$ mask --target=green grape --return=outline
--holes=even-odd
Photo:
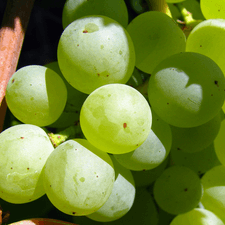
[[[7,86],[6,95],[6,101],[8,106],[10,110],[17,119],[24,123],[31,124],[39,126],[45,126],[49,125],[57,120],[62,113],[66,103],[67,97],[67,92],[66,87],[62,79],[54,71],[43,66],[32,65],[30,66],[26,66],[16,71],[10,79]]]
[[[101,150],[109,153],[120,154],[132,151],[142,144],[147,137],[151,129],[152,119],[151,110],[147,101],[136,89],[124,84],[108,84],[97,89],[90,94],[85,101],[82,107],[80,115],[80,124],[83,132],[88,141]]]
[[[140,188],[136,190],[136,195],[133,206],[132,207],[128,213],[121,218],[115,221],[113,221],[109,223],[103,223],[103,225],[127,225],[125,224],[134,225],[138,225],[136,224],[145,225],[143,224],[152,225],[158,225],[158,214],[156,206],[152,197],[150,193],[144,188]]]
[[[75,216],[86,215],[90,214],[98,210],[107,200],[112,192],[115,176],[113,164],[107,153],[101,151],[93,146],[85,139],[72,139],[63,143],[56,148],[49,157],[44,168],[44,185],[47,196],[54,206],[61,211],[66,214]]]
[[[156,66],[164,59],[174,54],[185,51],[186,38],[184,34],[174,21],[173,19],[168,16],[164,13],[156,11],[150,11],[141,14],[133,19],[129,24],[127,30],[131,37],[133,41],[136,55],[136,67],[141,70],[147,73],[151,74]]]
[[[221,113],[219,112],[214,118],[207,122],[202,125],[196,127],[186,128],[175,127],[171,125],[172,136],[173,138],[172,145],[172,149],[180,151],[189,153],[193,153],[201,151],[210,145],[214,140],[218,134],[220,128],[221,120]]]
[[[165,169],[168,164],[168,156],[162,163],[153,169],[149,170],[139,171],[131,171],[133,175],[136,187],[142,187],[151,185],[162,173]]]
[[[111,156],[112,161],[113,161],[115,172],[115,180],[112,192],[109,198],[103,206],[97,211],[92,214],[87,215],[87,217],[93,220],[103,222],[108,222],[116,220],[120,218],[126,214],[131,208],[133,204],[135,196],[135,186],[133,177],[131,172],[127,169],[122,166]]]
[[[224,0],[201,0],[200,3],[201,10],[203,14],[206,19],[214,19],[218,18],[225,19],[225,4]]]
[[[214,141],[215,151],[218,158],[221,163],[221,164],[225,165],[225,137],[224,139],[225,135],[225,121],[223,118],[223,121],[221,123],[220,129],[218,134]]]
[[[225,36],[225,19],[208,19],[200,23],[196,26],[194,28],[189,35],[187,39],[186,47],[186,51],[199,53],[207,56],[213,60],[221,69],[224,75],[225,73],[225,65],[224,61],[225,57],[225,44],[224,40]]]
[[[170,158],[172,162],[170,162],[174,165],[186,166],[194,171],[199,175],[201,175],[215,166],[220,165],[220,163],[215,152],[214,144],[212,143],[206,148],[200,151],[201,152],[188,153],[181,150],[173,149],[171,149]]]
[[[202,187],[200,179],[196,173],[190,169],[186,167],[180,166],[173,166],[168,168],[167,168],[155,182],[153,191],[156,202],[159,206],[161,208],[165,211],[171,214],[175,214],[175,215],[187,212],[195,208],[199,204],[202,194]]]
[[[74,124],[77,124],[79,121],[79,114],[83,103],[87,97],[88,95],[81,92],[74,88],[68,83],[64,77],[61,72],[57,61],[53,62],[45,65],[45,67],[49,68],[56,72],[63,80],[66,86],[67,90],[67,101],[64,109],[63,112],[59,118],[52,124],[48,125],[50,127],[60,128],[64,128]]]
[[[162,120],[152,111],[152,127],[150,132],[147,138],[142,145],[134,150],[134,151],[123,154],[114,155],[115,159],[122,165],[126,168],[132,170],[138,171],[145,170],[150,170],[158,166],[165,160],[169,153],[171,148],[172,142],[172,136],[170,126]]]
[[[213,168],[205,173],[201,180],[203,187],[203,195],[201,201],[202,204],[205,209],[209,210],[219,217],[225,224],[225,216],[224,212],[225,208],[225,167],[224,165],[220,165]]]
[[[171,225],[213,225],[224,225],[223,221],[213,213],[211,211],[204,209],[200,208],[196,208],[184,214],[177,215],[170,224]]]
[[[161,62],[155,69],[149,81],[148,95],[151,106],[156,113],[166,122],[174,126],[181,127],[193,127],[202,125],[215,117],[220,111],[224,101],[225,93],[225,79],[222,72],[215,62],[206,56],[198,53],[188,52],[179,53],[169,57]]]
[[[0,156],[0,198],[8,202],[18,204],[23,203],[27,203],[35,200],[39,198],[45,194],[43,182],[42,170],[49,155],[54,149],[47,135],[44,130],[34,125],[24,124],[19,124],[11,127],[3,131],[0,135]]]
[[[113,83],[121,83],[125,84],[131,76],[135,65],[135,55],[133,43],[127,31],[118,23],[113,19],[103,16],[94,16],[84,17],[74,21],[65,29],[60,38],[57,51],[59,67],[63,75],[69,83],[79,91],[89,94],[97,88],[103,85]]]
[[[125,3],[124,0],[71,0],[67,0],[65,3],[63,10],[62,17],[62,22],[64,30],[70,23],[71,23],[75,20],[79,19],[79,18],[91,15],[101,15],[106,16],[113,19],[119,23],[125,28],[128,24],[128,11]]]

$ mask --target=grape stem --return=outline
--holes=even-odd
[[[73,125],[69,127],[64,130],[61,131],[55,134],[53,133],[48,133],[48,135],[52,143],[55,148],[59,146],[62,143],[69,139],[75,138],[76,136],[80,136],[80,135],[82,132],[80,126]]]
[[[178,3],[177,6],[184,20],[185,21],[181,21],[177,20],[177,23],[181,25],[181,27],[187,37],[191,31],[192,29],[193,31],[193,28],[201,22],[204,20],[195,20],[193,17],[192,13],[187,10],[183,5]]]
[[[0,32],[0,92],[0,132],[2,131],[4,122],[5,114],[7,107],[6,103],[4,99],[7,85],[8,81],[16,70],[17,65],[24,38],[25,33],[33,6],[35,0],[8,0],[4,14],[2,25]]]
[[[165,0],[149,0],[147,1],[149,5],[151,10],[154,11],[158,11],[168,14],[168,12],[169,8]]]

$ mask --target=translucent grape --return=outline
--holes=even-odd
[[[63,80],[66,86],[67,90],[67,101],[64,109],[63,112],[59,118],[53,124],[47,125],[50,127],[60,128],[64,128],[74,124],[77,124],[79,121],[79,114],[83,103],[87,97],[88,95],[79,91],[71,86],[66,80],[62,74],[61,72],[57,61],[55,61],[45,65],[45,67],[49,68],[56,72]]]
[[[93,146],[85,139],[73,139],[65,142],[58,146],[52,153],[47,160],[44,170],[44,185],[46,193],[49,199],[55,207],[64,213],[71,215],[85,215],[90,214],[98,210],[107,200],[112,192],[115,176],[113,164],[107,153],[101,151]]]
[[[221,164],[225,165],[225,150],[224,152],[225,146],[225,121],[224,119],[221,123],[220,129],[218,134],[214,141],[215,151],[218,158],[221,163]]]
[[[213,142],[211,145],[204,149],[199,152],[189,153],[182,151],[183,150],[172,149],[170,155],[173,166],[174,165],[186,166],[194,171],[199,175],[201,175],[215,166],[220,165],[220,163],[218,159],[215,150]]]
[[[189,35],[187,39],[186,47],[186,51],[191,52],[196,52],[207,56],[213,60],[221,69],[224,75],[225,73],[225,66],[224,62],[225,58],[225,44],[224,40],[225,36],[225,19],[208,19],[200,23],[196,26],[194,28]],[[214,1],[213,4],[215,5]]]
[[[161,118],[166,122],[174,126],[181,127],[193,127],[202,125],[215,117],[220,111],[224,101],[225,93],[225,79],[222,72],[215,62],[206,56],[198,53],[188,52],[184,52],[169,57],[163,61],[156,67],[149,80],[148,95],[151,106],[158,115]]]
[[[120,154],[132,151],[142,144],[147,137],[151,129],[152,119],[151,110],[147,101],[136,89],[124,84],[108,84],[110,85],[105,85],[97,89],[90,94],[85,101],[82,107],[80,115],[80,120],[81,128],[88,141],[101,150],[109,153]]]
[[[179,214],[187,212],[193,209],[197,206],[200,201],[202,194],[202,187],[201,182],[197,174],[189,168],[181,166],[173,166],[168,168],[167,168],[155,182],[153,191],[155,200],[160,207],[165,211],[171,214]]]
[[[120,218],[126,214],[131,208],[133,204],[135,196],[135,186],[133,177],[131,172],[127,169],[122,166],[112,157],[111,157],[114,166],[115,172],[115,180],[112,192],[109,198],[103,206],[97,211],[91,214],[87,215],[87,217],[93,220],[103,222],[108,222],[116,220]]]
[[[224,225],[223,221],[213,213],[211,211],[204,209],[200,208],[196,208],[184,214],[177,215],[170,224],[171,225],[210,225]]]
[[[161,164],[153,169],[149,170],[139,171],[131,171],[133,175],[135,181],[135,185],[138,187],[142,187],[151,185],[162,173],[165,169],[168,164],[168,156]]]
[[[115,159],[122,165],[127,168],[131,170],[139,171],[144,170],[149,170],[154,168],[158,166],[165,160],[169,153],[171,148],[172,142],[172,136],[170,126],[162,120],[152,111],[152,127],[150,132],[147,138],[142,145],[131,152],[123,154],[114,155]]]
[[[225,216],[224,212],[225,208],[225,167],[224,165],[220,165],[213,168],[205,173],[201,180],[203,187],[203,195],[201,201],[201,202],[205,209],[212,211],[212,212],[225,222]]]
[[[225,4],[224,0],[213,0],[215,1],[209,0],[201,0],[200,2],[201,10],[203,14],[206,19],[211,19],[220,18],[225,19]]]
[[[109,223],[102,223],[105,225],[110,225],[108,224],[115,225],[126,225],[124,224],[135,225],[139,224],[141,225],[145,224],[152,225],[157,225],[158,223],[158,214],[156,206],[152,197],[150,193],[144,188],[140,188],[136,190],[136,195],[133,206],[127,214],[121,218],[115,221],[113,221]]]
[[[37,125],[38,126],[45,126],[49,125],[57,120],[62,113],[64,109],[66,103],[67,97],[67,92],[66,87],[63,81],[58,74],[54,72],[54,71],[43,66],[32,65],[30,66],[26,66],[22,68],[15,72],[9,81],[7,86],[6,95],[6,99],[8,107],[15,117],[24,123]]]
[[[103,85],[111,83],[126,83],[131,76],[135,65],[135,55],[133,43],[127,31],[118,23],[113,19],[103,16],[91,16],[78,19],[73,22],[65,29],[60,38],[57,54],[59,66],[63,75],[69,83],[79,91],[89,94],[97,88]]]
[[[164,59],[174,54],[185,51],[186,38],[183,32],[171,18],[164,13],[156,11],[149,11],[144,13],[143,13],[133,19],[128,25],[127,30],[131,37],[134,44],[136,56],[136,67],[141,70],[147,73],[151,74],[156,66]]]
[[[219,112],[214,118],[209,121],[208,122],[196,127],[186,128],[175,127],[171,125],[172,136],[173,138],[172,145],[172,149],[180,151],[189,153],[193,153],[201,151],[210,145],[214,140],[218,134],[220,128],[221,120],[221,113]]]
[[[0,135],[0,156],[0,198],[8,202],[13,203],[25,203],[30,202],[39,198],[45,194],[43,183],[42,174],[42,170],[49,155],[54,149],[47,135],[44,130],[34,125],[22,124],[13,126],[3,131]]]
[[[63,28],[65,29],[67,26],[75,20],[85,16],[94,15],[101,15],[106,16],[113,19],[125,27],[128,25],[128,11],[125,3],[124,0],[87,0],[89,1],[83,0],[67,0],[65,3],[63,10],[62,19]]]

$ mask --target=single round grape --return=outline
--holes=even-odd
[[[37,125],[38,126],[46,126],[51,124],[57,120],[63,112],[66,103],[67,97],[67,92],[66,87],[63,81],[57,73],[50,69],[43,66],[31,65],[30,66],[26,66],[16,71],[10,79],[7,86],[6,93],[6,101],[9,108],[13,115],[19,120],[24,123]]]
[[[133,43],[127,31],[118,23],[114,20],[105,16],[97,16],[93,15],[93,16],[84,17],[76,20],[73,22],[65,29],[60,38],[57,51],[59,67],[63,75],[69,83],[79,91],[89,94],[97,88],[103,85],[113,83],[121,83],[125,84],[131,76],[135,65],[135,55]]]
[[[176,165],[185,166],[191,169],[197,173],[199,175],[201,175],[215,166],[220,165],[220,163],[217,157],[214,146],[214,143],[213,143],[209,145],[209,146],[202,150],[198,152],[190,153],[185,152],[181,150],[175,149],[171,149],[170,157],[171,163],[172,165]]]
[[[172,148],[171,149],[189,153],[195,153],[201,151],[209,146],[214,140],[218,134],[220,128],[221,122],[221,112],[219,112],[214,118],[207,122],[201,125],[196,127],[186,128],[176,127],[171,125],[172,136],[173,138],[172,144]]]
[[[156,11],[149,11],[139,15],[132,20],[128,25],[127,30],[131,37],[134,44],[136,56],[136,67],[141,70],[147,73],[151,74],[156,66],[163,60],[168,57],[174,54],[185,51],[186,38],[183,32],[177,25],[172,18],[171,18],[164,13]]]
[[[220,165],[215,167],[205,173],[201,179],[201,180],[203,187],[203,195],[201,201],[202,204],[205,209],[209,210],[219,217],[225,224],[225,216],[224,212],[225,208],[225,167],[224,165]]]
[[[225,45],[224,41],[225,35],[225,19],[209,19],[203,21],[196,26],[194,28],[189,35],[187,39],[186,47],[186,51],[189,52],[194,52],[202,54],[209,57],[210,58],[219,66],[223,73],[224,75],[225,73],[225,62],[224,64],[225,56]],[[215,5],[214,1],[213,4]]]
[[[170,126],[162,120],[152,111],[152,127],[150,132],[147,138],[142,145],[134,150],[134,151],[123,154],[114,155],[115,159],[122,165],[126,168],[132,170],[139,171],[146,170],[150,170],[158,166],[165,160],[169,153],[171,148],[172,142],[172,136]]]
[[[45,192],[43,184],[42,171],[48,157],[54,149],[47,134],[46,134],[44,130],[34,125],[24,124],[20,124],[11,127],[3,131],[0,135],[0,156],[0,198],[8,202],[16,204],[27,203],[35,200],[39,198],[45,194]]]
[[[190,169],[186,167],[180,166],[174,166],[167,168],[155,182],[153,191],[155,199],[158,205],[165,211],[171,214],[175,214],[175,215],[187,212],[195,208],[199,204],[202,194],[202,187],[200,179],[196,173]]]
[[[224,0],[218,0],[214,1],[210,0],[201,0],[200,3],[201,10],[203,14],[206,19],[211,19],[220,18],[225,19],[225,4]]]
[[[87,217],[95,221],[106,222],[108,222],[116,220],[124,216],[131,208],[133,204],[135,196],[136,191],[135,189],[135,185],[133,177],[131,171],[130,171],[122,166],[111,156],[115,171],[115,180],[112,192],[109,198],[106,202],[100,209],[95,212],[91,214],[87,215]]]
[[[127,7],[124,1],[125,0],[75,0],[77,1],[71,0],[67,0],[65,3],[63,10],[62,17],[62,22],[64,30],[70,23],[71,23],[75,20],[85,16],[94,15],[101,15],[106,16],[113,19],[119,23],[124,27],[127,27],[128,23],[128,12]]]
[[[64,213],[75,216],[86,215],[90,214],[98,210],[108,199],[112,191],[115,178],[115,174],[113,164],[109,156],[106,152],[101,151],[93,146],[85,139],[72,139],[63,143],[56,148],[48,158],[44,170],[44,185],[46,193],[49,199],[55,207]]]
[[[224,149],[225,143],[225,121],[223,118],[223,121],[221,123],[220,129],[218,134],[214,141],[215,151],[218,158],[221,163],[221,164],[225,165],[225,153]]]
[[[85,101],[82,107],[80,115],[80,124],[83,132],[88,141],[101,150],[109,153],[120,154],[132,151],[142,144],[147,137],[151,129],[152,119],[151,110],[147,101],[136,89],[124,84],[108,84],[97,89],[90,94]]]
[[[193,127],[202,125],[215,117],[220,111],[224,101],[225,95],[225,78],[219,66],[210,58],[201,54],[192,52],[186,52],[173,55],[164,60],[156,67],[149,80],[148,95],[152,109],[166,122],[174,126],[181,127]]]
[[[223,221],[220,218],[210,211],[206,209],[198,208],[196,208],[186,213],[178,215],[174,218],[170,224],[171,225],[213,225],[224,225]]]

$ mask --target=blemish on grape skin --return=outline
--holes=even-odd
[[[127,123],[124,123],[123,126],[125,129],[127,127]]]
[[[24,137],[20,137],[20,139],[24,139]]]
[[[183,190],[186,192],[189,190],[186,188]]]
[[[178,146],[177,150],[180,151],[181,150]]]
[[[13,169],[13,167],[10,168]]]
[[[30,168],[27,168],[28,171]]]
[[[75,213],[77,212],[72,212],[73,215],[77,214]]]
[[[15,79],[12,79],[12,83],[14,83]]]
[[[218,88],[219,87],[218,83],[219,82],[215,80],[214,82],[215,86],[216,84]]]
[[[202,47],[202,45],[199,46]]]
[[[89,32],[85,29],[84,31],[83,29],[83,33],[87,33]]]

